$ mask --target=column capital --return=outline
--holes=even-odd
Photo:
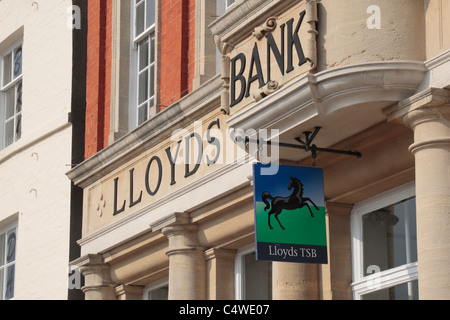
[[[396,105],[387,108],[383,110],[389,121],[393,122],[402,123],[413,129],[420,123],[439,120],[450,121],[450,90],[437,88],[430,88],[402,101]]]
[[[104,263],[104,259],[101,255],[93,254],[88,254],[77,259],[71,262],[70,265],[79,267],[79,269],[85,278],[85,286],[81,288],[81,289],[85,295],[85,300],[116,300],[117,296],[115,295],[114,288],[116,285],[111,279],[110,272],[110,268],[108,264]]]
[[[161,231],[165,228],[169,226],[172,226],[187,225],[191,223],[191,218],[189,214],[190,213],[182,212],[175,212],[171,214],[157,221],[156,221],[150,225],[150,226],[153,232],[162,230]]]
[[[169,250],[165,253],[168,255],[179,253],[183,251],[196,250],[203,251],[204,249],[200,246],[197,235],[198,225],[192,222],[189,213],[183,212],[176,212],[156,222],[151,225],[152,231],[159,231],[169,239]]]
[[[348,216],[350,216],[351,212],[353,208],[353,205],[351,204],[340,203],[327,201],[326,204],[326,214],[338,214]]]
[[[124,285],[120,285],[115,288],[115,292],[118,297],[118,300],[142,300],[143,297],[144,287],[140,286]]]
[[[221,259],[234,260],[236,256],[236,250],[227,249],[219,248],[210,248],[204,252],[205,258],[207,260],[217,259]]]

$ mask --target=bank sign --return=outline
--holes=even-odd
[[[267,175],[261,174],[261,170],[265,165],[257,162],[253,168],[255,226],[256,248],[256,256],[257,260],[323,264],[327,264],[327,250],[323,172],[321,168],[316,168],[280,165],[277,175]]]
[[[283,12],[277,13],[270,17],[261,25],[255,28],[251,35],[232,47],[228,55],[229,63],[221,68],[226,70],[222,76],[225,82],[224,89],[229,91],[229,107],[232,114],[250,104],[260,100],[276,91],[300,75],[314,69],[317,63],[317,47],[316,43],[317,29],[317,5],[315,0],[299,1],[290,8]]]

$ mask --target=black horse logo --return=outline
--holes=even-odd
[[[303,184],[297,178],[291,177],[289,183],[288,190],[294,189],[290,196],[286,197],[279,197],[281,196],[272,197],[269,192],[263,192],[262,199],[266,206],[264,209],[266,211],[271,208],[268,214],[268,224],[270,229],[273,229],[270,222],[271,215],[274,214],[276,219],[283,230],[285,230],[277,216],[284,210],[295,210],[306,206],[309,210],[313,219],[314,215],[308,203],[309,202],[314,206],[316,210],[320,210],[310,198],[303,197]],[[270,203],[266,200],[271,199]]]

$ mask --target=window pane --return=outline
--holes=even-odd
[[[155,24],[155,0],[147,0],[147,20],[146,27],[148,28]]]
[[[12,59],[12,54],[8,54],[8,55],[4,57],[3,62],[3,86],[4,86],[11,82],[12,78],[11,80]]]
[[[6,282],[5,299],[12,299],[14,296],[14,283],[15,269],[15,265],[14,265],[7,267],[6,276]]]
[[[138,126],[145,122],[148,118],[148,111],[147,104],[143,104],[145,105],[139,107],[138,110]]]
[[[5,275],[4,274],[4,270],[0,268],[0,300],[3,300],[4,294],[3,296],[4,280]]]
[[[16,112],[21,112],[22,110],[22,84],[21,82],[15,87],[17,87],[16,96]]]
[[[21,125],[22,115],[20,114],[16,116],[15,123],[15,141],[18,141],[21,137]]]
[[[149,74],[148,68],[146,71],[142,72],[139,76],[139,100],[138,98],[139,104],[140,104],[144,102],[148,99],[148,72]]]
[[[21,47],[17,49],[16,50],[14,54],[14,69],[13,73],[14,79],[21,75],[22,73],[22,49]]]
[[[0,237],[0,269],[5,263],[5,258],[6,252],[5,247],[6,249],[5,238],[5,234],[1,234]]]
[[[150,94],[148,95],[151,97],[153,97],[155,92],[154,88],[155,86],[154,79],[154,75],[155,71],[154,68],[155,68],[153,64],[150,68],[150,73],[149,90]]]
[[[169,287],[165,286],[148,292],[148,300],[168,300],[168,288]]]
[[[226,7],[227,9],[232,5],[234,4],[235,0],[226,0]]]
[[[372,265],[378,266],[382,271],[409,263],[417,261],[417,242],[416,231],[415,198],[412,198],[367,214],[363,216],[363,240],[364,246],[363,251],[364,269],[365,275],[369,275],[368,271],[368,267]]]
[[[9,146],[10,145],[14,142],[14,118],[5,123],[5,147]]]
[[[362,300],[418,300],[418,280],[402,284],[389,288],[384,289],[364,295],[362,296]]]
[[[136,26],[135,33],[135,37],[139,36],[144,30],[145,28],[145,1],[143,1],[136,7],[136,11],[135,28]]]
[[[13,87],[6,91],[4,96],[5,102],[5,120],[7,120],[11,118],[14,114],[14,109],[15,91],[16,89]]]
[[[149,62],[149,40],[147,37],[146,39],[140,42],[139,45],[139,71],[141,71],[148,66]]]
[[[16,243],[16,234],[15,230],[11,231],[10,231],[7,236],[7,263],[11,263],[15,261]]]
[[[244,257],[245,269],[245,300],[268,300],[272,298],[272,266],[271,262],[265,261],[257,261],[255,257],[255,253],[251,253]]]
[[[153,33],[151,36],[150,53],[150,63],[156,62],[155,61],[155,38]]]

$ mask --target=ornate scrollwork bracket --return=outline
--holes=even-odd
[[[265,34],[266,34],[273,31],[277,26],[277,18],[275,17],[271,17],[267,19],[264,24],[258,27],[256,27],[253,33],[253,37],[254,36],[259,40],[263,38]]]
[[[221,105],[220,109],[223,114],[229,115],[230,111],[229,104],[229,99],[230,77],[230,59],[227,55],[235,48],[232,44],[222,41],[219,36],[215,35],[214,37],[214,41],[219,51],[222,55],[221,62],[221,78],[223,82],[222,86],[224,90],[222,91],[221,96]]]

